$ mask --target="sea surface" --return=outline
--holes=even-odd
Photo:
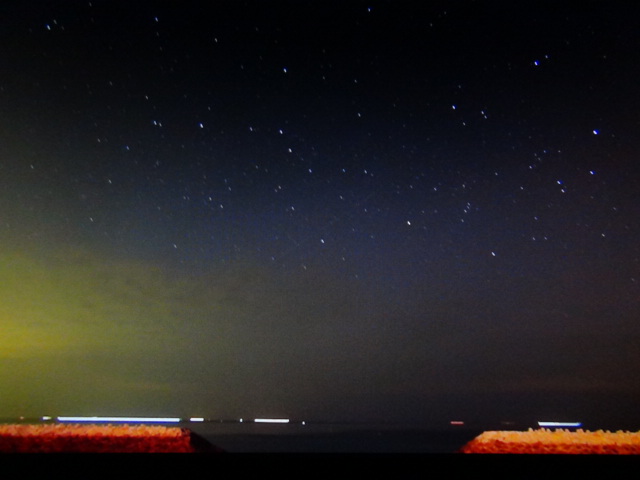
[[[334,475],[336,471],[351,472],[360,476],[365,472],[393,472],[394,478],[425,478],[437,471],[447,471],[448,475],[477,476],[485,471],[490,474],[503,473],[508,479],[517,471],[517,478],[540,478],[552,471],[569,473],[575,477],[597,474],[608,475],[613,471],[636,471],[640,465],[636,456],[602,455],[456,455],[463,446],[485,431],[514,429],[522,431],[534,426],[516,425],[447,425],[436,428],[406,425],[346,424],[284,424],[224,423],[208,422],[180,424],[226,452],[239,455],[222,455],[231,473],[249,468],[251,472],[273,471],[281,473],[287,469],[291,472],[315,473],[318,478]],[[202,468],[209,468],[204,459]]]
[[[461,447],[481,433],[484,429],[476,429],[461,427],[442,428],[437,430],[401,425],[350,424],[288,424],[224,423],[207,422],[205,423],[184,423],[179,426],[189,429],[224,451],[232,453],[438,453],[456,453]]]

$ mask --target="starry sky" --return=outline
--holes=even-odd
[[[272,416],[327,421],[556,420],[640,423],[637,407],[640,396],[640,87],[640,7],[635,2],[475,1],[124,1],[5,1],[0,8],[0,346],[0,415],[159,415],[228,418]]]

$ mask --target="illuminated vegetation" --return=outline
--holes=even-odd
[[[488,431],[481,434],[462,448],[463,453],[531,454],[640,454],[640,432],[630,432],[624,431],[612,432],[600,430],[593,432],[580,429],[574,432],[561,429],[553,430],[545,429],[529,430],[525,432],[515,431]]]
[[[119,426],[103,425],[72,425],[47,424],[43,425],[0,425],[0,452],[5,453],[160,453],[190,453],[196,451],[191,442],[191,433],[186,429],[144,425],[134,426],[123,425]]]

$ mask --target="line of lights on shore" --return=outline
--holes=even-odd
[[[539,427],[544,428],[546,427],[551,428],[551,427],[556,428],[577,428],[581,427],[582,423],[580,422],[565,422],[543,421],[539,421],[538,423]]]
[[[40,420],[46,422],[55,421],[63,423],[164,423],[164,424],[189,422],[196,423],[210,422],[221,423],[236,423],[283,424],[297,424],[306,425],[306,421],[293,421],[287,418],[255,418],[251,420],[246,420],[242,418],[231,420],[217,420],[207,419],[203,417],[191,417],[187,418],[173,417],[148,417],[106,416],[42,416]],[[537,421],[539,428],[578,428],[582,426],[582,422]],[[451,426],[465,426],[465,422],[461,420],[453,420],[449,422]]]
[[[217,421],[215,420],[209,420],[202,417],[189,417],[188,419],[177,417],[133,417],[101,416],[59,416],[55,417],[49,416],[42,416],[41,421],[55,421],[69,423],[170,423],[193,422],[195,423]],[[295,423],[287,418],[256,418],[252,420],[247,420],[247,422],[260,423],[271,423],[282,424]],[[246,421],[242,418],[233,421],[241,423]],[[305,421],[294,422],[306,425]]]

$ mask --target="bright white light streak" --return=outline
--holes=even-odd
[[[188,420],[190,420],[190,422],[204,422],[205,419],[202,417],[192,417]]]
[[[289,419],[279,419],[261,418],[257,418],[253,421],[256,423],[289,423]]]
[[[171,417],[100,417],[96,416],[92,417],[72,416],[61,416],[56,419],[61,422],[125,422],[148,423],[177,423],[181,421],[181,418]]]
[[[538,424],[541,427],[579,427],[581,426],[581,422],[555,422],[539,421]]]

